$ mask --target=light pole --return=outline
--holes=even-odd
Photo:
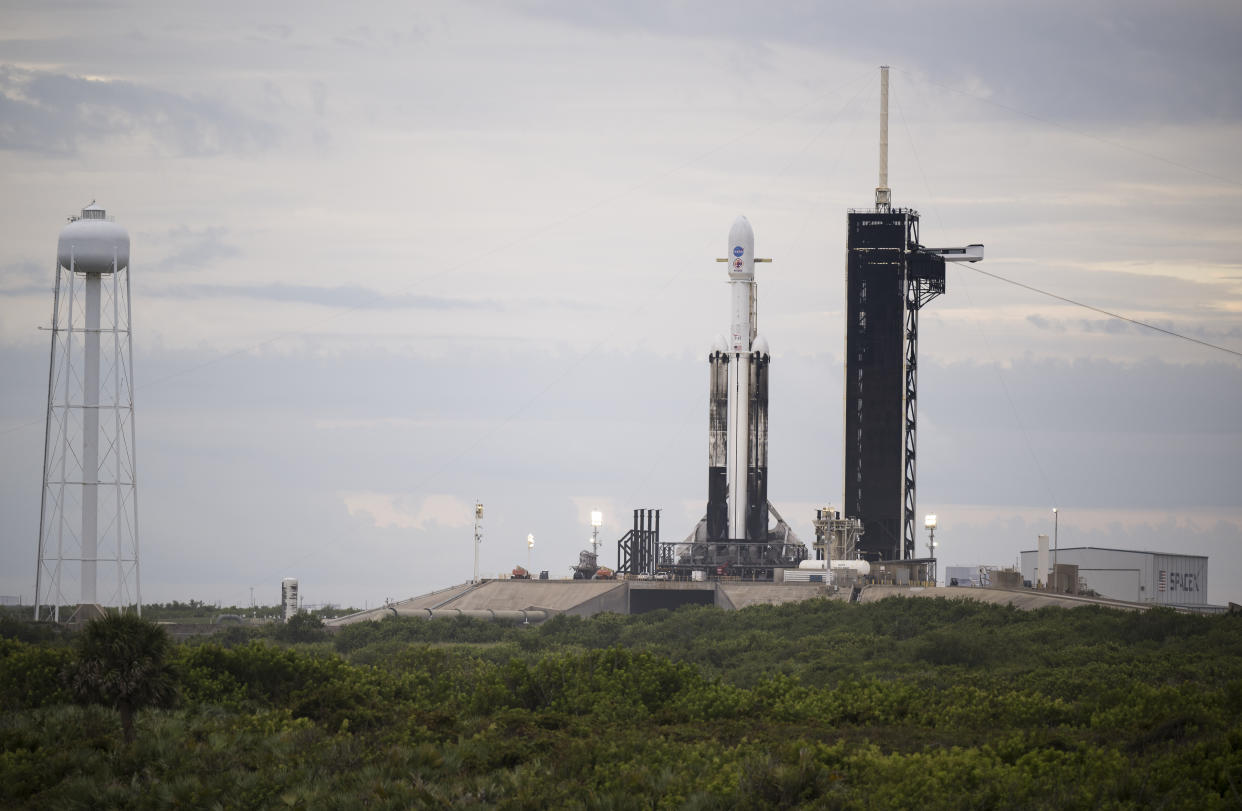
[[[473,582],[477,584],[480,580],[479,573],[479,548],[481,541],[481,521],[483,517],[483,505],[477,501],[475,505],[474,530],[474,567]]]
[[[934,561],[935,557],[935,551],[934,534],[937,524],[937,514],[929,514],[925,516],[925,526],[929,533],[929,540],[928,544],[929,552],[929,559]],[[936,578],[934,568],[932,569],[932,580],[934,585]]]
[[[602,512],[598,510],[592,510],[590,514],[590,520],[592,528],[592,537],[591,541],[594,553],[598,556],[598,536],[599,530],[602,525]]]
[[[528,550],[528,573],[529,575],[532,564],[531,562],[532,552],[534,545],[534,538],[533,534],[528,534],[527,540]]]
[[[1056,567],[1057,563],[1058,532],[1059,528],[1059,511],[1055,506],[1052,510],[1054,517],[1054,540],[1053,563],[1053,581],[1056,585],[1056,589],[1059,594],[1060,591],[1060,585]]]

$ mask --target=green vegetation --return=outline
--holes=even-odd
[[[281,605],[228,606],[192,599],[187,602],[173,601],[166,603],[147,603],[142,605],[142,619],[163,623],[191,625],[209,625],[221,622],[236,622],[238,617],[247,623],[278,622],[283,616]],[[17,633],[10,630],[16,623],[33,619],[33,605],[19,606],[0,606],[0,636],[14,637]],[[304,612],[323,620],[358,612],[356,608],[331,605],[310,608]],[[126,613],[132,612],[136,606],[131,605],[126,608]]]
[[[169,650],[181,701],[175,708],[141,710],[135,743],[122,744],[116,712],[75,704],[62,677],[77,660],[74,647],[55,637],[0,641],[0,807],[420,807],[424,806],[645,808],[874,807],[1236,808],[1242,805],[1242,618],[1087,608],[1028,612],[965,601],[894,599],[864,606],[822,601],[728,612],[703,607],[635,616],[560,617],[530,628],[469,620],[386,619],[329,633],[309,620],[277,637],[252,638],[239,628]]]
[[[192,599],[185,603],[174,601],[167,603],[143,604],[142,618],[148,620],[186,624],[214,623],[221,617],[239,617],[258,620],[279,620],[282,616],[282,609],[280,605],[260,606],[222,606]],[[324,619],[340,616],[354,612],[358,609],[345,607],[325,606],[306,613]]]
[[[176,690],[174,676],[166,660],[171,644],[168,634],[159,626],[130,614],[109,614],[88,624],[78,639],[76,660],[66,672],[66,679],[73,694],[82,701],[115,708],[119,711],[124,741],[131,744],[134,739],[133,719],[135,712],[149,706],[161,706],[170,702]]]

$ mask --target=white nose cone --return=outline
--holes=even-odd
[[[728,252],[729,275],[731,279],[754,280],[754,234],[751,225],[745,216],[738,216],[730,230]]]

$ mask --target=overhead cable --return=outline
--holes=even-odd
[[[1242,357],[1242,352],[1199,339],[1146,322],[1119,314],[1050,292],[982,269],[973,265],[965,265],[968,269],[990,277],[1072,305],[1080,307],[1154,331],[1239,357]]]

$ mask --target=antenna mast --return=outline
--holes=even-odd
[[[876,210],[885,212],[890,210],[891,196],[891,191],[888,185],[888,104],[889,66],[881,66],[880,125],[879,166],[879,183],[875,191]]]

